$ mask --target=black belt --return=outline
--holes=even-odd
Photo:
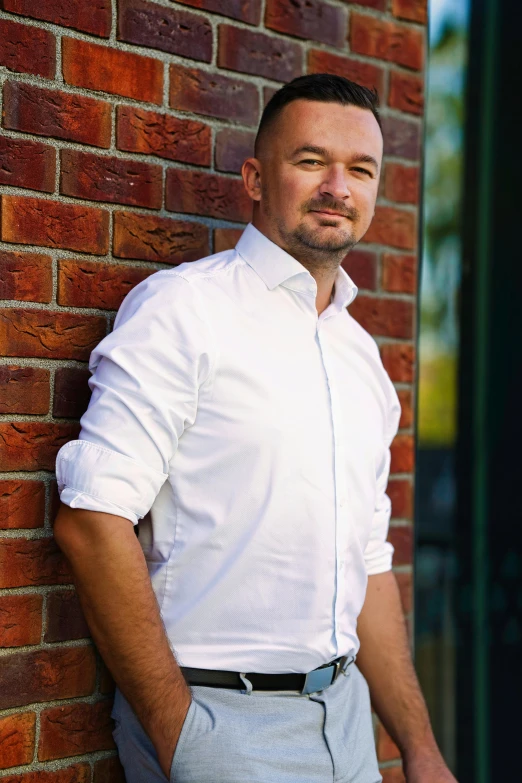
[[[340,672],[344,673],[348,666],[355,661],[354,657],[344,656],[321,666],[306,674],[296,673],[279,674],[247,673],[201,669],[186,667],[180,667],[184,677],[189,684],[221,688],[231,688],[244,690],[250,682],[253,690],[290,690],[299,691],[303,694],[312,693],[325,689],[334,682]]]

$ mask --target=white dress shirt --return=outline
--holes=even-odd
[[[116,514],[140,524],[139,535],[167,633],[182,666],[249,672],[306,672],[341,655],[355,654],[359,647],[355,625],[365,597],[368,576],[391,569],[393,547],[386,541],[391,508],[386,491],[390,461],[390,444],[398,428],[401,407],[374,340],[347,312],[358,290],[341,267],[336,278],[333,301],[319,317],[316,311],[316,281],[298,261],[249,224],[234,249],[153,274],[134,288],[120,305],[113,331],[93,350],[90,361],[92,398],[82,420],[80,437],[59,449],[56,475],[63,504]]]

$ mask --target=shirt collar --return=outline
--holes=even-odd
[[[267,286],[271,290],[295,277],[292,287],[316,295],[316,284],[314,278],[304,266],[250,223],[246,227],[236,246],[236,250],[241,256],[254,270]],[[332,303],[335,308],[340,310],[352,302],[357,294],[358,289],[344,269],[340,265],[335,281],[334,297]]]

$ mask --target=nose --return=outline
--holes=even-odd
[[[343,166],[331,166],[326,171],[325,177],[320,187],[320,193],[323,195],[329,195],[335,199],[344,200],[348,199],[351,195],[348,185],[346,172]]]

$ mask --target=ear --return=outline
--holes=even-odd
[[[256,158],[252,157],[245,160],[242,167],[241,172],[245,188],[251,199],[259,202],[261,199],[261,162]]]

